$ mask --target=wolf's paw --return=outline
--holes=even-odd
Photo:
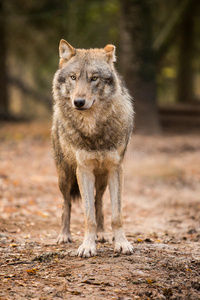
[[[85,241],[82,245],[78,248],[77,255],[81,257],[88,258],[96,255],[97,253],[96,249],[96,245],[95,241],[94,243],[89,242],[91,243]]]
[[[131,244],[126,240],[119,242],[115,242],[115,245],[114,252],[120,253],[120,252],[127,255],[130,255],[134,253],[134,250]]]
[[[102,243],[108,242],[109,240],[105,233],[106,232],[98,232],[97,235],[97,240],[96,238],[97,242]]]
[[[72,241],[72,239],[71,234],[67,233],[60,233],[60,234],[57,239],[57,244],[66,243],[71,243]]]

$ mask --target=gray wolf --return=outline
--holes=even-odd
[[[64,198],[64,203],[62,219],[62,229],[58,239],[58,243],[71,242],[70,225],[71,201],[81,195],[84,207],[85,221],[85,235],[83,243],[79,248],[77,254],[82,257],[96,256],[96,237],[104,242],[104,219],[102,207],[102,197],[108,184],[109,187],[112,211],[112,225],[114,245],[114,251],[129,254],[133,254],[133,247],[127,240],[122,228],[121,203],[123,179],[123,171],[122,162],[132,130],[133,122],[133,113],[132,100],[114,66],[115,58],[115,46],[109,45],[102,49],[76,49],[64,40],[60,40],[59,50],[60,57],[59,68],[55,74],[53,82],[54,109],[52,131],[52,142],[58,175],[59,186]]]

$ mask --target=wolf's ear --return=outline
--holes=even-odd
[[[63,39],[61,39],[59,47],[59,54],[61,59],[69,60],[70,58],[76,54],[75,48],[72,47],[68,42]]]
[[[108,62],[110,61],[111,62],[115,62],[116,60],[115,51],[116,47],[113,45],[109,44],[103,49],[105,50]]]

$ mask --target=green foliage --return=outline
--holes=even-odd
[[[50,0],[43,0],[37,1],[31,0],[27,1],[19,0],[7,0],[5,4],[6,22],[6,26],[7,30],[6,34],[9,52],[9,56],[14,64],[15,68],[14,72],[23,78],[28,74],[33,78],[34,85],[44,90],[50,89],[51,81],[58,64],[58,49],[59,41],[62,37],[67,40],[75,47],[103,47],[108,43],[112,43],[116,44],[118,41],[118,30],[117,25],[118,19],[119,5],[117,0],[95,0],[73,0],[75,1],[67,0],[58,1]]]
[[[42,0],[38,1],[32,0],[2,0],[3,9],[0,13],[0,22],[4,22],[6,30],[7,58],[8,73],[17,77],[37,90],[50,95],[53,75],[58,65],[58,46],[61,38],[65,39],[76,48],[103,47],[108,43],[112,43],[119,47],[120,41],[120,34],[122,34],[120,18],[121,14],[121,5],[124,0]],[[164,46],[161,54],[153,48],[155,40],[162,40],[162,31],[172,19],[172,14],[181,6],[183,2],[190,4],[196,5],[194,16],[194,29],[195,39],[194,60],[194,71],[199,73],[200,67],[198,56],[200,45],[200,24],[197,11],[199,11],[200,6],[197,0],[171,0],[167,1],[153,0],[143,0],[142,3],[135,0],[126,0],[127,6],[127,13],[132,14],[132,8],[139,3],[143,8],[143,17],[140,17],[140,21],[142,29],[141,36],[146,42],[143,48],[138,55],[137,64],[141,61],[146,61],[140,72],[145,81],[152,78],[151,74],[156,71],[157,85],[160,98],[166,97],[166,103],[168,98],[175,100],[175,96],[165,97],[167,91],[173,94],[176,87],[177,61],[179,60],[178,53],[178,42],[180,34],[179,24],[185,16],[180,16],[176,25],[164,41]],[[117,50],[117,55],[120,61],[120,46]],[[133,25],[126,23],[127,28]],[[135,22],[134,18],[130,18],[131,22]],[[172,79],[169,74],[175,74]],[[134,16],[138,18],[137,11]]]

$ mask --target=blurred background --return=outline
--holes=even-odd
[[[0,0],[0,252],[0,299],[76,299],[90,295],[97,299],[199,299],[200,282],[200,145],[200,0],[19,0]],[[124,163],[123,221],[126,234],[136,251],[132,259],[117,255],[113,256],[112,244],[106,243],[98,250],[98,259],[82,262],[73,257],[59,256],[77,248],[82,242],[84,231],[84,212],[80,202],[72,204],[72,219],[71,226],[74,243],[67,245],[57,245],[56,240],[59,232],[63,201],[57,183],[58,178],[52,156],[50,136],[52,109],[52,79],[58,67],[59,57],[58,50],[59,42],[63,38],[76,48],[105,47],[109,42],[117,46],[117,59],[116,68],[122,74],[134,100],[135,114],[134,134],[128,148]],[[107,189],[104,199],[105,226],[108,237],[112,240],[110,199]]]
[[[169,130],[181,132],[191,131],[196,132],[200,126],[200,20],[200,2],[196,0],[100,0],[56,0],[27,1],[19,0],[0,0],[0,120],[6,121],[47,119],[51,117],[52,102],[51,89],[52,79],[58,65],[58,46],[61,38],[65,39],[76,48],[83,48],[104,47],[108,42],[117,46],[117,68],[124,77],[126,83],[133,97],[136,112],[135,131],[139,133],[154,134]]]

